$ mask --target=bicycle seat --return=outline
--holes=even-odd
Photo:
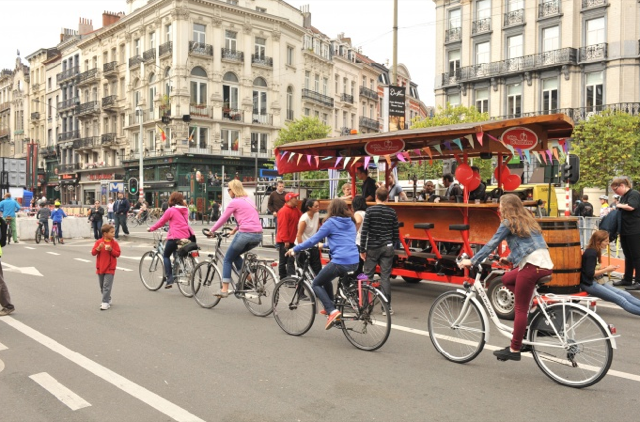
[[[208,256],[207,254],[208,258],[214,258],[215,255],[213,254],[208,254]]]
[[[552,278],[552,275],[548,275],[541,278],[535,283],[538,285],[543,285],[548,283],[551,282]]]

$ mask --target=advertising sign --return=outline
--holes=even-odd
[[[522,127],[517,127],[506,130],[501,137],[501,141],[506,145],[511,145],[514,149],[529,150],[535,147],[538,143],[538,136],[532,130]]]
[[[389,131],[394,131],[403,130],[405,127],[405,116],[406,112],[405,108],[406,92],[406,88],[397,86],[389,86]]]
[[[371,156],[381,156],[393,154],[403,151],[405,145],[404,141],[399,139],[394,139],[396,140],[372,141],[367,143],[364,148],[366,153]]]

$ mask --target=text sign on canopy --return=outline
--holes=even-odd
[[[371,156],[381,156],[395,154],[404,150],[405,144],[404,140],[397,139],[389,140],[373,141],[366,143],[364,148],[366,153]]]
[[[516,127],[507,130],[503,133],[501,137],[501,141],[506,145],[510,145],[515,149],[525,150],[529,150],[535,147],[538,143],[538,137],[535,132],[529,129],[522,127]]]

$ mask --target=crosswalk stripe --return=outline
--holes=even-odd
[[[46,372],[38,373],[29,377],[58,399],[60,401],[74,411],[91,406],[91,404],[86,401],[69,389],[60,383],[54,378]]]

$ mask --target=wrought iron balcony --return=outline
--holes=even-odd
[[[490,31],[491,29],[491,18],[486,18],[482,19],[476,20],[472,22],[472,35],[478,34]]]
[[[293,121],[294,119],[294,110],[288,109],[286,111],[286,120],[289,121]]]
[[[360,95],[373,100],[376,101],[379,99],[378,93],[375,91],[364,86],[360,86],[360,87],[359,91]]]
[[[117,68],[118,64],[117,60],[112,62],[103,64],[103,75],[106,77],[117,76]]]
[[[633,102],[635,103],[618,103],[586,107],[576,108],[563,108],[540,111],[534,112],[522,113],[517,117],[530,117],[553,114],[564,114],[571,118],[574,122],[578,122],[589,119],[591,116],[600,114],[606,110],[627,113],[633,115],[640,115],[640,103]],[[506,115],[504,116],[492,117],[491,120],[500,120],[515,117],[512,115]]]
[[[344,102],[352,104],[354,103],[354,99],[353,96],[345,93],[342,93],[340,98],[342,102]]]
[[[64,174],[73,173],[81,168],[79,163],[69,163],[67,164],[60,164],[55,167],[57,171],[57,174]]]
[[[608,4],[608,0],[582,0],[582,9],[589,9],[598,7],[607,6]]]
[[[113,144],[116,140],[116,133],[107,133],[101,135],[101,144],[104,146]]]
[[[244,61],[244,56],[243,52],[233,49],[222,48],[222,52],[221,55],[222,59],[233,61],[242,62]]]
[[[273,67],[273,59],[270,57],[262,55],[258,55],[252,54],[251,56],[251,60],[252,64],[268,67]]]
[[[139,110],[129,115],[129,125],[139,125],[141,120],[141,118],[143,123],[147,123],[149,121],[150,117],[149,112],[146,110]]]
[[[42,148],[40,151],[44,158],[45,157],[49,157],[56,156],[57,152],[56,151],[56,147],[54,146],[49,146]]]
[[[561,10],[561,0],[542,0],[538,6],[538,18],[544,18],[559,15]]]
[[[87,117],[93,114],[100,112],[98,101],[88,101],[77,106],[76,113],[77,117]]]
[[[31,85],[31,90],[34,92],[36,92],[40,90],[41,86],[42,85],[38,83],[34,83],[32,84]]]
[[[143,52],[143,61],[145,62],[153,60],[155,60],[156,56],[156,49],[154,48],[150,49],[149,49]]]
[[[193,41],[189,41],[189,53],[192,54],[206,56],[213,56],[213,46],[208,44]]]
[[[140,65],[143,61],[142,57],[141,57],[138,55],[129,59],[129,68],[133,68]]]
[[[63,72],[59,73],[56,75],[56,79],[58,84],[65,82],[70,79],[75,77],[79,72],[79,66],[75,66],[65,70]]]
[[[166,54],[172,54],[173,45],[172,41],[169,41],[164,43],[159,46],[159,56],[161,57],[165,55]]]
[[[73,140],[79,138],[79,130],[70,130],[72,131],[63,132],[58,134],[58,142],[65,141]]]
[[[579,48],[579,62],[595,61],[599,61],[603,60],[607,58],[608,43],[601,43]]]
[[[370,118],[364,117],[360,117],[359,122],[359,126],[365,128],[374,130],[378,131],[380,130],[379,123],[378,121]]]
[[[3,102],[5,103],[0,103],[0,112],[10,109],[11,105],[11,103],[9,102]]]
[[[268,125],[272,125],[273,123],[273,115],[271,114],[259,114],[253,113],[252,116],[252,123],[257,124]]]
[[[445,43],[462,41],[461,40],[462,36],[462,29],[461,27],[457,27],[455,28],[451,28],[445,31]]]
[[[309,99],[327,107],[334,107],[334,99],[325,95],[319,93],[308,89],[303,87],[302,92],[302,97]]]
[[[59,102],[57,106],[58,112],[61,112],[70,109],[75,108],[79,103],[79,98],[75,97],[77,98],[72,98]]]
[[[244,111],[242,110],[224,107],[223,106],[222,112],[222,116],[223,120],[226,120],[238,122],[243,122],[244,120]]]
[[[97,136],[89,136],[91,137],[86,137],[78,139],[73,142],[73,145],[74,149],[90,149],[94,147],[100,146],[100,138]]]
[[[212,112],[211,107],[205,104],[195,104],[191,103],[189,108],[191,117],[202,118],[212,118]]]
[[[85,84],[95,83],[99,82],[98,71],[97,67],[84,72],[78,75],[76,84],[78,86],[87,85]]]
[[[201,147],[189,147],[189,153],[199,154],[203,154],[208,155],[213,154],[212,148],[209,146],[203,146]]]
[[[102,108],[109,109],[116,107],[117,107],[117,95],[113,95],[102,98],[101,102],[102,104]]]
[[[504,13],[504,22],[503,26],[506,27],[514,25],[525,24],[524,15],[524,9],[519,9]]]
[[[32,113],[31,114],[31,120],[39,120],[40,118],[40,113],[38,112],[34,112]]]

